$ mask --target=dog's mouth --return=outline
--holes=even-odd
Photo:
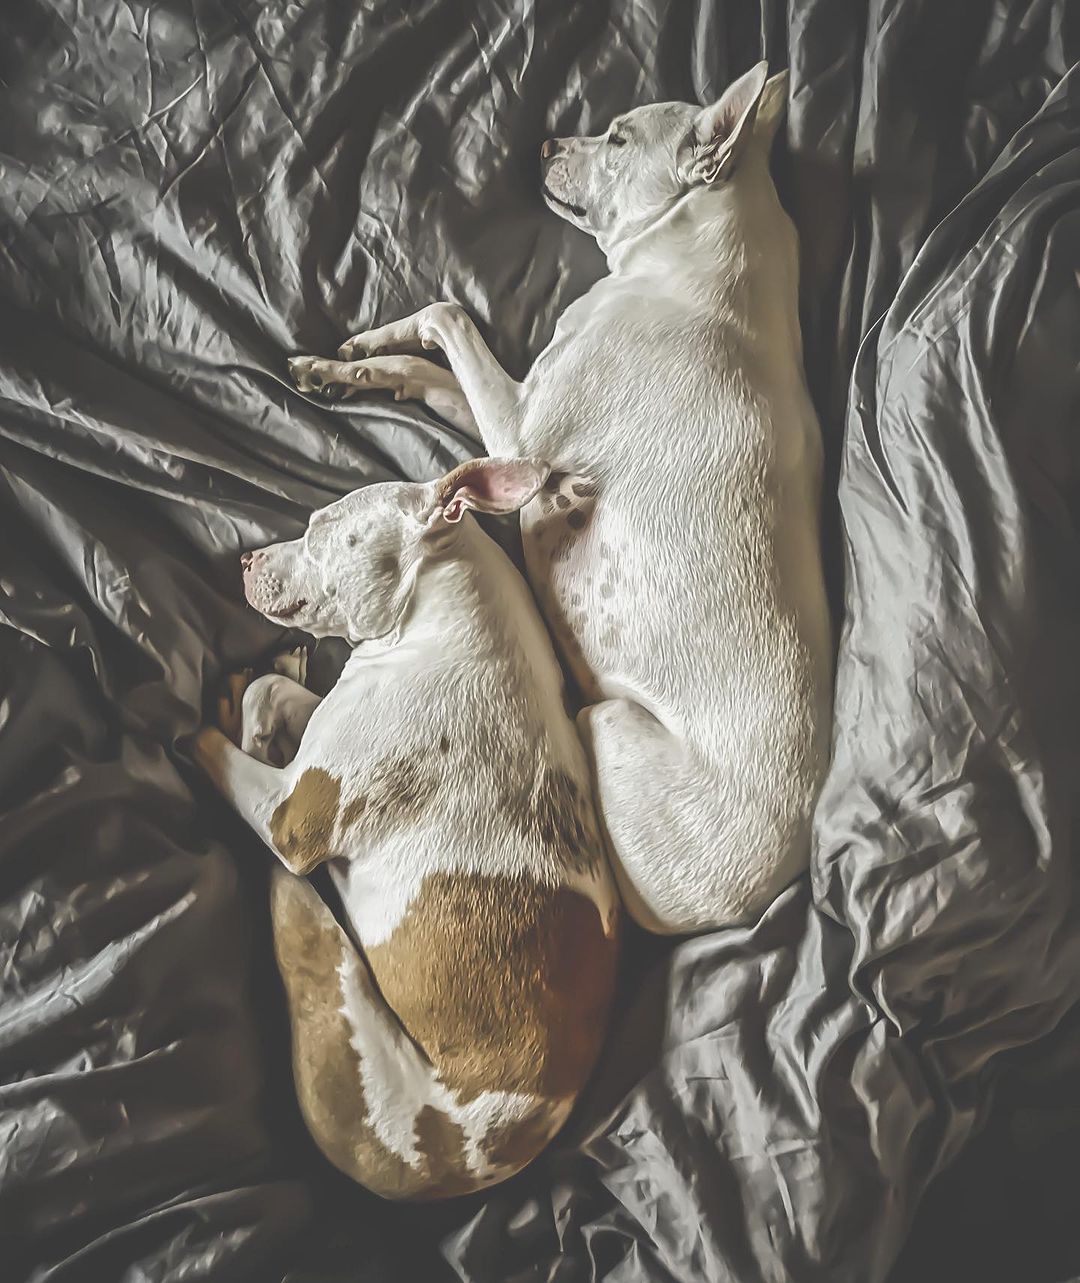
[[[293,618],[308,605],[307,599],[299,599],[296,603],[284,608],[278,608],[265,612],[274,618],[281,621],[287,621]]]
[[[586,210],[581,206],[568,201],[561,198],[551,191],[547,184],[542,184],[542,191],[553,203],[565,209],[576,217],[584,218],[586,214]]]

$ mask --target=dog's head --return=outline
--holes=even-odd
[[[389,635],[399,623],[412,596],[421,566],[431,558],[452,555],[457,542],[458,524],[469,509],[498,515],[518,510],[540,490],[549,474],[546,466],[532,459],[482,459],[465,463],[438,481],[417,484],[393,482],[369,485],[312,514],[304,536],[241,556],[247,601],[270,620],[320,636],[340,636],[355,644]]]
[[[617,118],[602,136],[549,139],[541,148],[543,190],[546,203],[568,221],[593,235],[605,250],[649,226],[690,189],[735,181],[740,169],[740,161],[751,145],[760,146],[767,152],[786,104],[787,72],[767,79],[767,63],[761,62],[733,83],[716,103],[702,110],[682,103],[662,103],[637,108]]]

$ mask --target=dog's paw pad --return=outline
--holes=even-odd
[[[324,396],[332,396],[333,379],[326,360],[314,357],[298,357],[289,359],[288,366],[290,375],[294,384],[299,391],[306,392],[320,393]]]
[[[323,380],[315,374],[316,357],[295,357],[288,360],[289,375],[299,391],[310,391],[320,386]],[[318,382],[314,381],[318,377]]]

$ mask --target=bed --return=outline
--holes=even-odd
[[[0,18],[0,1257],[5,1281],[199,1280],[746,1283],[754,1280],[1059,1283],[1080,1275],[1080,923],[1076,898],[1080,799],[1080,15],[1067,0],[1000,2],[697,0],[268,0],[16,0]],[[184,750],[224,673],[295,643],[243,605],[236,553],[296,533],[310,510],[367,481],[431,477],[468,456],[469,443],[415,405],[375,399],[328,404],[290,388],[286,355],[332,351],[347,333],[443,297],[466,304],[510,372],[523,374],[565,306],[604,270],[594,246],[541,207],[536,147],[550,133],[592,132],[625,107],[667,97],[706,102],[759,56],[791,69],[791,106],[775,174],[801,235],[805,361],[828,452],[826,552],[839,638],[833,765],[818,810],[811,870],[753,926],[680,942],[632,938],[605,1060],[566,1135],[543,1160],[487,1196],[424,1209],[384,1205],[330,1171],[298,1121],[267,919],[268,856],[195,775]],[[310,657],[312,684],[332,682],[342,649],[324,643]]]

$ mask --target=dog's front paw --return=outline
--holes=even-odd
[[[205,773],[212,774],[214,765],[221,755],[221,732],[215,727],[203,727],[195,735],[191,743],[190,754],[192,761]]]
[[[324,375],[318,370],[319,358],[312,356],[299,356],[288,359],[288,369],[293,382],[298,390],[306,392],[316,391],[322,388],[325,381]]]
[[[289,359],[288,364],[290,375],[296,388],[302,392],[316,393],[329,400],[341,400],[351,395],[353,391],[342,380],[340,363],[315,356],[297,356]]]
[[[374,338],[374,331],[365,331],[351,337],[341,344],[337,352],[339,360],[346,362],[356,361],[380,354],[382,350],[378,343]]]
[[[228,675],[225,680],[224,689],[217,700],[217,726],[226,737],[239,747],[242,739],[242,707],[244,694],[254,675],[251,668]]]

